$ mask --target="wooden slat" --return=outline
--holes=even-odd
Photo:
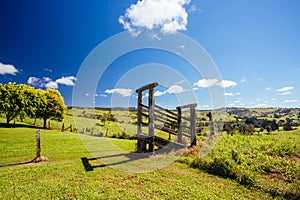
[[[155,105],[155,107],[161,110],[168,112],[170,114],[175,115],[173,116],[177,117],[177,114],[167,109],[161,107],[157,105]]]
[[[169,115],[166,113],[162,112],[159,110],[155,110],[155,112],[160,114],[169,118],[171,118],[175,120],[177,120],[177,116],[173,116]]]

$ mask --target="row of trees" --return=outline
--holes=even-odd
[[[257,131],[258,132],[264,131],[265,129],[269,133],[273,131],[278,130],[280,126],[283,127],[283,130],[293,130],[293,126],[298,125],[292,122],[292,120],[288,118],[285,119],[287,120],[281,120],[277,122],[276,120],[259,119],[255,117],[246,118],[246,120],[244,121],[240,121],[238,120],[229,122],[225,122],[223,127],[223,131],[225,131],[229,134],[232,135],[236,133],[236,132],[242,134],[250,134],[250,135]]]
[[[66,112],[66,107],[62,96],[59,91],[51,89],[43,90],[39,89],[35,89],[29,85],[23,84],[9,83],[4,85],[0,84],[0,111],[1,115],[5,117],[7,126],[14,119],[19,117],[22,121],[26,116],[35,119],[43,119],[44,123],[43,127],[46,128],[46,123],[48,119],[52,119],[57,121],[61,121],[65,118]]]

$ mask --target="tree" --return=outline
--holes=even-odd
[[[279,126],[277,122],[275,121],[277,120],[274,120],[272,121],[270,126],[271,126],[272,131],[279,130]]]
[[[34,88],[30,86],[23,84],[10,83],[12,82],[9,83],[4,85],[0,84],[0,113],[4,114],[6,118],[6,125],[8,126],[11,120],[15,119],[17,117],[24,118],[28,113],[32,112],[33,105],[32,105],[31,101],[34,95]]]
[[[35,113],[35,117],[37,118],[41,118],[44,120],[43,127],[44,128],[46,128],[47,121],[48,119],[52,119],[57,121],[61,121],[65,118],[66,114],[66,107],[63,98],[58,90],[48,89],[44,91],[42,90],[37,90],[38,96],[40,96],[40,98],[36,100],[37,104],[37,108]]]
[[[283,126],[283,129],[286,131],[293,130],[292,125],[292,120],[290,118],[286,118],[286,122]]]

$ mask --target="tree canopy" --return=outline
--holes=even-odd
[[[19,116],[22,120],[26,116],[33,118],[40,118],[44,120],[44,128],[46,128],[46,120],[51,119],[61,121],[65,118],[66,112],[66,107],[62,96],[59,91],[51,89],[43,90],[34,88],[25,84],[8,83],[4,85],[0,84],[0,113],[4,115],[6,119],[6,123],[8,126],[9,122]]]

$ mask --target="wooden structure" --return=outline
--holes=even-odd
[[[177,107],[177,112],[166,109],[159,106],[155,105],[154,90],[159,83],[155,82],[145,86],[136,90],[138,95],[137,110],[137,152],[153,152],[155,147],[156,146],[162,148],[168,145],[177,148],[187,147],[184,143],[183,137],[189,138],[191,146],[196,144],[196,110],[197,104],[191,104]],[[169,134],[168,140],[155,135],[155,129],[165,132]],[[148,105],[143,105],[143,92],[148,90],[149,94],[148,99]],[[183,111],[189,108],[190,117],[183,117]],[[148,134],[143,134],[143,126],[148,126]],[[177,141],[171,141],[171,134],[177,137]],[[188,129],[188,132],[182,131]],[[146,122],[142,120],[146,118]]]

